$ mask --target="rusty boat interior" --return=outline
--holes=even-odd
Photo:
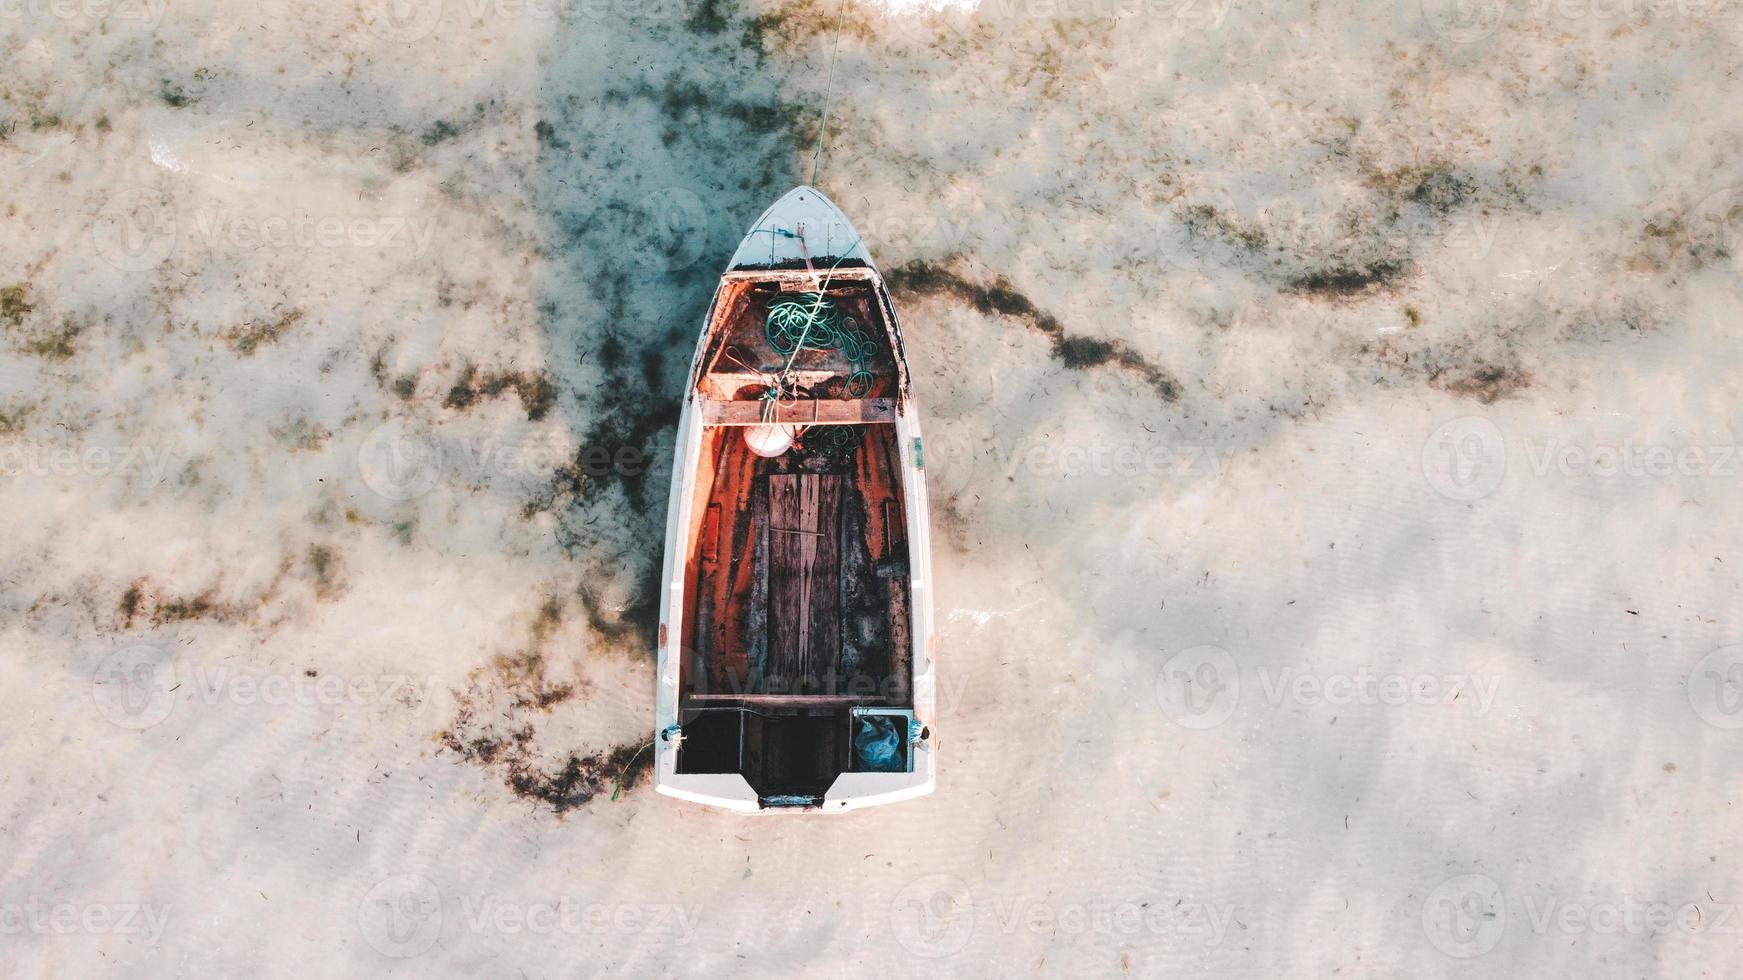
[[[929,697],[916,708],[915,649],[930,662],[924,645],[916,642],[916,550],[924,566],[923,493],[917,421],[906,398],[908,379],[894,312],[875,268],[850,256],[828,263],[731,271],[723,278],[699,344],[682,428],[667,555],[669,600],[662,625],[662,680],[670,683],[669,720],[659,733],[670,753],[656,772],[663,792],[742,809],[834,809],[913,796],[930,789]],[[774,337],[770,328],[785,311],[810,340],[820,307],[857,341],[811,346]]]

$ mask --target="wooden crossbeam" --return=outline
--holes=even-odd
[[[783,695],[759,694],[740,695],[726,694],[688,694],[685,699],[686,704],[705,706],[736,706],[781,708],[887,706],[893,703],[889,697],[878,695],[861,696],[820,694],[812,695],[799,694]]]
[[[782,424],[809,425],[889,423],[895,421],[895,400],[891,398],[847,399],[808,399],[776,405],[775,421]],[[748,426],[762,424],[764,403],[760,400],[742,401],[705,400],[701,403],[703,424],[714,426]]]

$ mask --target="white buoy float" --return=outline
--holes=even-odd
[[[744,431],[744,440],[749,449],[758,456],[769,458],[778,457],[791,448],[796,434],[794,425],[764,424],[746,427]]]

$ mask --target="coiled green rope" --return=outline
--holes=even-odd
[[[771,303],[765,322],[765,337],[772,348],[781,355],[790,357],[802,349],[825,351],[840,350],[854,368],[847,379],[847,392],[852,397],[863,397],[870,389],[872,378],[868,366],[876,350],[871,338],[859,328],[857,322],[822,294],[807,292],[781,297]]]

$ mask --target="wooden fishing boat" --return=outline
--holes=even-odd
[[[819,190],[801,185],[770,207],[743,238],[720,282],[699,341],[678,426],[663,571],[659,637],[655,778],[657,791],[682,799],[742,811],[843,811],[925,795],[935,786],[933,620],[923,444],[896,316],[884,284],[851,221]]]

